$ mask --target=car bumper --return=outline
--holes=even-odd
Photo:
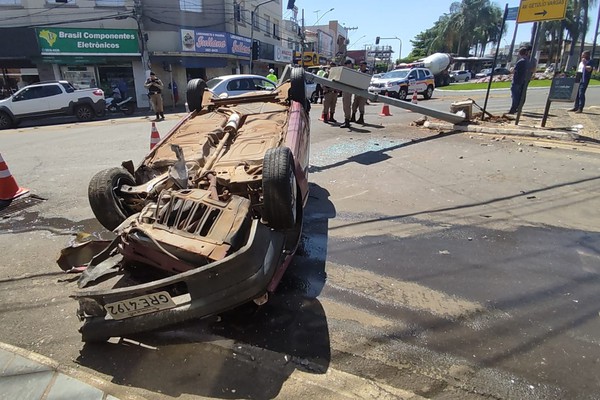
[[[106,102],[105,99],[102,99],[97,102],[92,104],[92,106],[96,114],[98,115],[102,114],[105,110],[106,106]]]
[[[378,94],[381,95],[386,95],[388,92],[397,93],[399,89],[398,85],[394,87],[369,87],[368,91],[372,93]]]
[[[279,267],[288,263],[291,255],[283,253],[285,238],[283,233],[273,231],[255,219],[251,226],[248,240],[240,250],[221,260],[189,271],[148,283],[105,290],[82,291],[73,296],[79,301],[79,313],[84,322],[80,330],[83,341],[102,341],[112,337],[120,337],[164,327],[192,319],[200,318],[224,311],[252,300],[264,294]],[[169,290],[174,287],[186,287],[188,292],[171,296],[176,305],[172,308],[118,320],[112,319],[104,310],[104,305],[146,294]]]

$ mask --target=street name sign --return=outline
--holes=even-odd
[[[521,23],[554,20],[560,20],[565,18],[566,12],[567,0],[521,0],[517,19],[517,23]]]

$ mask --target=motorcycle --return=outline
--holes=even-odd
[[[123,100],[118,90],[113,90],[113,97],[109,97],[105,99],[106,104],[105,109],[100,116],[103,116],[107,113],[112,113],[121,112],[126,115],[132,115],[135,111],[135,103],[132,97],[130,96],[124,99]]]

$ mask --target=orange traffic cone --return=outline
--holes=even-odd
[[[159,132],[158,131],[154,122],[152,122],[151,136],[150,145],[150,150],[152,150],[160,140]]]
[[[417,97],[417,92],[415,91],[414,90],[411,102],[414,104],[418,104]]]
[[[0,200],[12,200],[20,196],[29,192],[29,189],[19,187],[16,181],[12,176],[0,153]]]
[[[391,116],[390,110],[389,109],[389,105],[385,104],[384,104],[381,111],[380,116]]]

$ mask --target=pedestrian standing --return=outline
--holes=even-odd
[[[518,110],[523,92],[525,88],[526,80],[528,72],[528,63],[527,56],[528,52],[526,47],[521,47],[519,50],[519,60],[516,62],[513,73],[513,77],[511,87],[512,104],[508,114],[515,114]]]
[[[175,106],[177,106],[179,98],[178,86],[176,82],[174,81],[173,81],[169,84],[168,88],[172,90],[174,105]]]
[[[350,128],[351,113],[352,99],[352,93],[343,91],[342,94],[342,101],[344,116],[344,124],[340,125],[340,128]],[[352,60],[348,59],[344,62],[344,67],[347,68],[353,69],[353,64]]]
[[[586,100],[585,93],[587,89],[591,76],[592,70],[592,66],[590,62],[590,51],[584,51],[582,54],[580,63],[579,63],[576,76],[576,82],[579,82],[579,87],[576,98],[574,107],[568,111],[573,111],[576,113],[582,113]]]
[[[265,77],[276,84],[278,79],[274,72],[274,69],[269,69],[269,74]]]
[[[323,122],[338,123],[334,118],[334,116],[337,100],[338,95],[338,91],[334,89],[327,86],[323,86],[323,92],[324,96],[323,105]],[[330,62],[330,68],[336,66],[335,62]],[[328,78],[328,73],[326,70],[323,77]]]
[[[150,77],[145,81],[144,87],[148,89],[148,95],[153,109],[156,114],[156,121],[165,120],[164,114],[162,94],[162,90],[164,86],[162,82],[156,75],[154,72],[150,72]]]
[[[322,85],[319,83],[317,83],[316,88],[316,94],[318,101],[319,104],[323,103],[324,99],[324,91]],[[319,77],[324,77],[326,74],[325,68],[322,66],[320,66],[318,71],[316,75]]]
[[[355,95],[354,100],[352,104],[352,113],[350,121],[359,123],[364,125],[364,119],[365,105],[368,100],[364,97]],[[366,74],[369,74],[366,61],[362,60],[359,64],[359,72]],[[360,114],[358,119],[356,119],[356,115],[357,109]]]

